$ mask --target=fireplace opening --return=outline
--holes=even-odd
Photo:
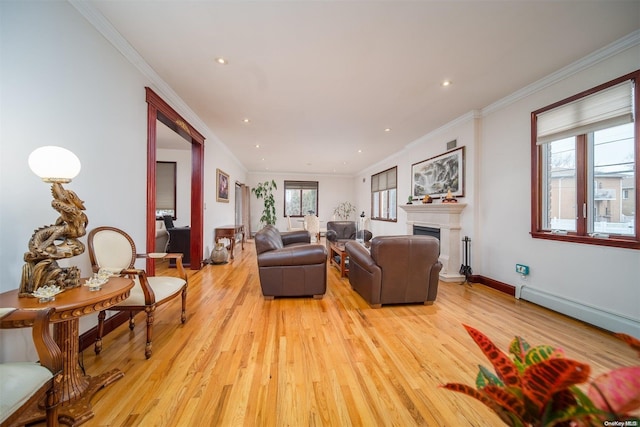
[[[439,241],[440,239],[440,230],[439,228],[427,227],[423,226],[413,225],[413,234],[416,235],[426,235],[436,237]]]

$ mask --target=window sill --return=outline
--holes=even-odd
[[[640,241],[634,240],[634,238],[626,238],[619,236],[610,236],[606,238],[586,236],[579,236],[574,233],[560,234],[547,231],[535,231],[530,233],[533,238],[560,241],[572,243],[587,244],[602,246],[616,247],[628,249],[640,249]]]

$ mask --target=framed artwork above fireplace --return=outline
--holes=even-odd
[[[427,195],[433,198],[443,198],[450,190],[454,197],[464,197],[465,161],[465,148],[464,146],[414,164],[411,169],[412,177],[412,187],[411,194],[414,199],[420,199]]]

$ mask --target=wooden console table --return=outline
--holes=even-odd
[[[226,238],[230,239],[230,259],[234,260],[234,253],[235,239],[238,233],[242,233],[242,238],[241,242],[242,250],[244,250],[245,234],[244,225],[225,225],[227,226],[216,227],[214,233],[214,241],[217,245],[219,238]]]
[[[88,314],[101,311],[121,302],[127,298],[134,283],[131,279],[119,278],[112,278],[98,291],[91,291],[85,286],[69,289],[57,295],[54,301],[40,304],[38,298],[18,297],[18,289],[0,294],[0,307],[12,307],[26,309],[39,309],[52,306],[56,310],[51,317],[51,321],[54,325],[54,339],[62,351],[63,357],[63,367],[59,413],[59,419],[61,423],[72,426],[80,425],[94,416],[90,401],[94,394],[125,375],[117,368],[94,377],[83,374],[78,364],[79,342],[79,318]],[[44,419],[44,413],[35,405],[31,412],[19,421],[26,424]]]

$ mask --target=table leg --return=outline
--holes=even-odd
[[[235,235],[233,235],[230,239],[230,259],[233,260],[234,258],[234,253],[235,239]]]
[[[340,255],[341,259],[341,277],[346,277],[347,275],[346,264],[346,260],[347,256],[346,251],[342,251]]]
[[[83,374],[78,364],[79,342],[79,318],[74,318],[67,321],[54,324],[54,339],[62,350],[64,359],[61,389],[61,402],[59,408],[59,422],[72,426],[80,425],[94,416],[90,401],[96,392],[125,376],[118,368],[94,377]]]

